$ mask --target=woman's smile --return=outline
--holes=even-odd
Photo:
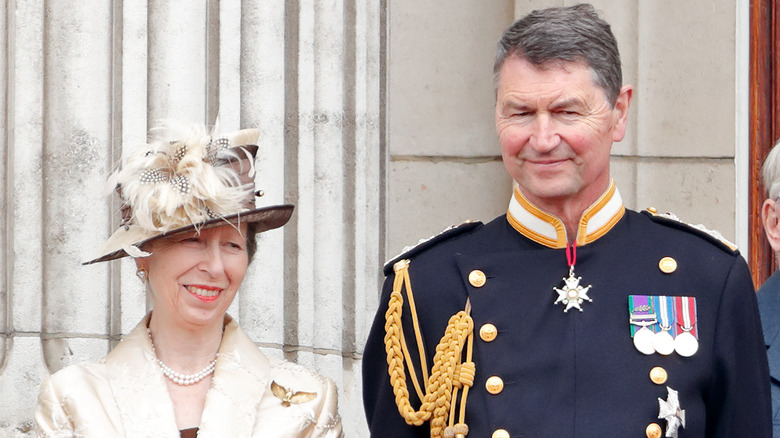
[[[216,287],[204,285],[185,285],[186,290],[200,300],[206,302],[211,302],[216,300],[219,296],[223,289]]]

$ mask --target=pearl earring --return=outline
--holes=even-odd
[[[142,281],[146,281],[148,273],[148,271],[144,268],[139,268],[136,273],[137,277]]]

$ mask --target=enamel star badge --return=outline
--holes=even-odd
[[[581,277],[574,277],[574,267],[573,264],[570,268],[569,275],[567,278],[563,278],[564,282],[564,286],[562,288],[552,287],[558,293],[558,297],[554,303],[556,306],[559,302],[565,304],[564,312],[566,312],[573,307],[578,309],[579,311],[583,311],[581,304],[586,300],[592,303],[592,299],[587,294],[591,287],[591,285],[584,287],[580,286]]]
[[[678,438],[678,431],[679,427],[685,428],[685,410],[681,409],[678,396],[678,391],[674,390],[667,386],[668,397],[667,395],[667,400],[662,400],[659,396],[658,400],[659,404],[659,411],[658,418],[666,420],[667,425],[665,437]]]

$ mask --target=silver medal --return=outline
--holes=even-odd
[[[681,297],[682,322],[681,326],[682,332],[675,338],[675,350],[680,356],[687,357],[693,356],[698,351],[698,340],[691,332],[694,328],[694,321],[692,316],[695,318],[695,298],[685,297]],[[694,312],[692,315],[691,311],[692,309]],[[692,304],[693,309],[690,308]]]
[[[680,356],[687,357],[691,357],[697,352],[698,348],[698,340],[688,331],[684,331],[683,333],[679,334],[676,338],[674,342],[674,349]]]
[[[670,355],[674,350],[674,339],[670,331],[672,326],[669,319],[669,309],[666,295],[657,297],[660,327],[662,329],[654,335],[653,346],[656,352],[663,355]]]
[[[653,345],[654,332],[649,327],[657,324],[657,317],[655,313],[652,313],[652,308],[648,303],[638,305],[630,309],[630,324],[634,326],[641,327],[633,334],[633,343],[638,351],[646,355],[652,355],[655,351]]]
[[[668,355],[675,351],[675,340],[668,331],[663,329],[659,332],[654,334],[652,342],[653,349],[660,354],[664,355]]]
[[[633,342],[637,350],[642,353],[646,355],[652,355],[655,351],[653,344],[654,337],[655,333],[646,326],[644,326],[635,333],[633,338]]]

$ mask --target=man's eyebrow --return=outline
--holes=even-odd
[[[503,106],[504,108],[521,109],[527,109],[531,107],[528,103],[520,100],[513,99],[509,99],[504,102]]]
[[[552,105],[551,104],[551,109],[556,110],[567,108],[577,108],[582,107],[582,102],[575,98],[568,98],[563,100],[556,102]]]

